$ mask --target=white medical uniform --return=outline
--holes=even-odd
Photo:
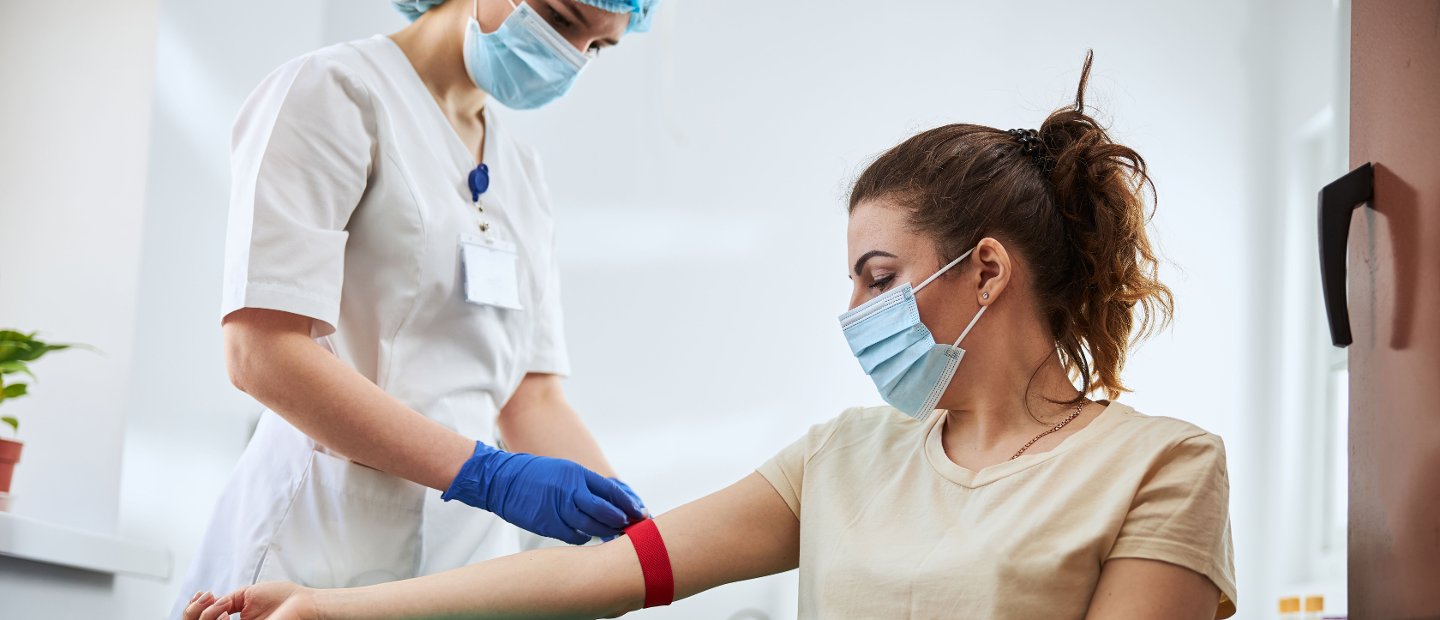
[[[406,405],[461,434],[493,445],[496,414],[527,372],[567,374],[549,198],[536,155],[511,139],[487,110],[484,155],[493,183],[481,199],[492,233],[517,245],[520,311],[467,303],[461,283],[460,234],[479,234],[480,216],[471,202],[465,176],[475,165],[473,150],[462,143],[400,48],[384,35],[320,50],[282,65],[259,85],[241,109],[233,134],[233,185],[228,226],[222,316],[243,307],[279,310],[314,318],[312,336],[346,363]],[[268,410],[223,491],[180,598],[202,589],[220,593],[261,580],[285,579],[316,587],[357,586],[427,574],[518,551],[521,531],[490,513],[455,502],[441,503],[438,492],[352,462],[325,449]]]

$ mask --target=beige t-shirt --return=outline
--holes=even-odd
[[[800,617],[805,618],[1084,618],[1106,559],[1148,558],[1183,566],[1208,577],[1222,593],[1215,617],[1233,615],[1235,595],[1224,448],[1220,438],[1184,421],[1143,415],[1123,404],[1112,403],[1088,425],[1053,448],[972,472],[953,463],[944,452],[940,437],[946,415],[940,413],[921,423],[890,407],[849,409],[832,421],[818,426],[759,468],[800,520]]]

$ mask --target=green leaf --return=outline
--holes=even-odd
[[[12,361],[17,360],[22,350],[17,343],[4,341],[0,341],[0,361]]]
[[[0,392],[7,399],[23,396],[27,394],[28,385],[23,383],[7,384]]]
[[[34,338],[38,332],[24,333],[13,330],[0,330],[0,364],[5,364],[11,362],[32,362],[51,352],[59,351],[71,348],[80,348],[99,353],[98,349],[85,344],[75,343],[47,343]]]
[[[4,416],[0,417],[0,421],[11,426],[14,432],[18,433],[18,419],[12,416]]]
[[[78,347],[95,350],[87,345],[64,343],[49,343],[35,339],[37,332],[25,333],[13,330],[0,330],[0,363],[12,361],[22,361],[27,362],[34,361],[51,352],[58,351],[74,347]]]
[[[17,360],[0,361],[0,375],[7,374],[24,374],[28,376],[32,379],[36,379],[35,375],[29,370],[25,362]]]
[[[40,342],[32,342],[25,346],[27,350],[19,356],[19,360],[28,362],[36,360],[48,353],[52,351],[68,348],[68,345],[51,345]]]

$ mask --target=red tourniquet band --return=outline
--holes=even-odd
[[[668,553],[657,527],[651,518],[627,527],[625,531],[636,551],[642,570],[645,586],[644,608],[669,605],[674,600],[674,580]]]

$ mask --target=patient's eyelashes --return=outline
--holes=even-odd
[[[893,273],[888,273],[875,278],[869,286],[868,288],[877,292],[881,292],[887,289],[893,281],[895,277]]]

